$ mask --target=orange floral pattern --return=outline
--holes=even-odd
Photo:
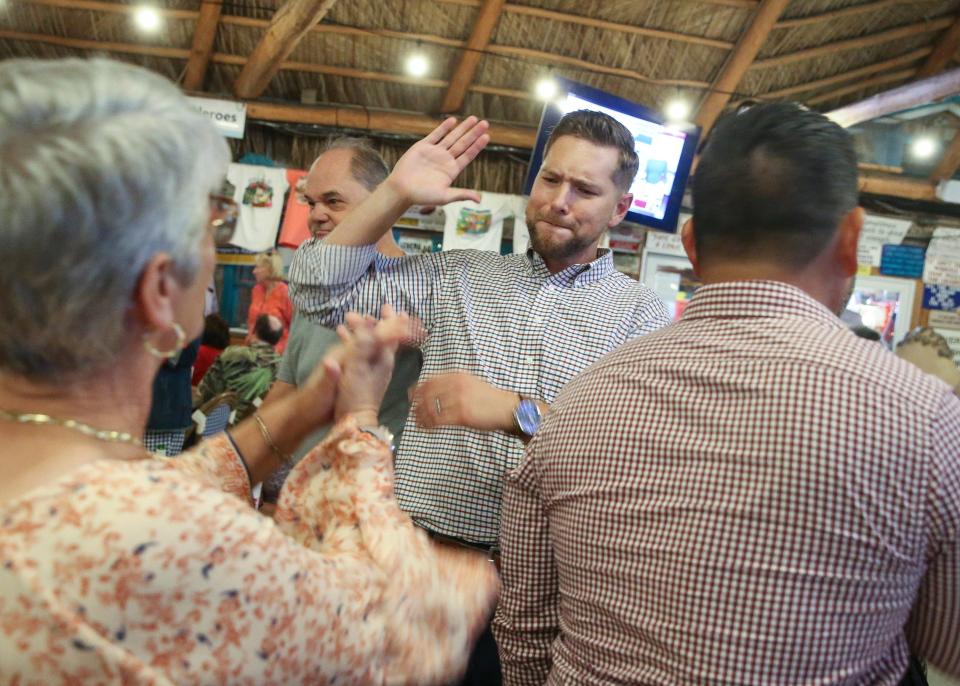
[[[125,462],[103,460],[82,467],[0,509],[0,682],[19,684],[438,684],[453,681],[465,665],[471,644],[493,607],[499,584],[494,568],[481,555],[435,547],[395,504],[391,452],[347,418],[292,471],[281,494],[274,522],[250,508],[250,485],[242,463],[226,436],[215,438],[174,460]]]

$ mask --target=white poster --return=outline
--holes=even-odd
[[[960,366],[960,330],[936,328],[933,330],[938,334],[944,337],[951,349],[954,355],[954,361]]]
[[[246,104],[239,102],[199,97],[188,96],[188,100],[194,108],[213,122],[216,127],[224,136],[239,139],[244,137],[246,114]]]
[[[648,230],[645,247],[650,252],[686,257],[686,253],[683,247],[680,235],[680,231],[688,219],[690,219],[690,215],[685,213],[681,213],[677,224],[678,228],[676,233],[670,233],[652,230]]]
[[[937,227],[934,232],[926,252],[923,279],[924,283],[960,287],[960,229]]]
[[[902,242],[912,224],[911,220],[900,219],[867,214],[858,247],[858,263],[862,266],[880,267],[882,248],[885,244],[898,245]]]

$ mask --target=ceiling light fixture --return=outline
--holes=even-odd
[[[135,22],[140,29],[146,31],[155,31],[160,27],[161,21],[160,15],[156,8],[149,6],[142,6],[137,8],[134,14],[134,18]]]
[[[689,103],[681,99],[674,99],[669,102],[666,107],[665,112],[668,121],[675,122],[687,122],[690,115],[690,108]]]
[[[426,57],[416,52],[408,57],[405,64],[406,72],[411,76],[419,78],[425,76],[429,70],[429,63]]]
[[[558,88],[556,81],[552,78],[547,77],[538,81],[535,86],[535,93],[537,98],[548,101],[553,99],[557,96]]]
[[[931,136],[923,136],[915,139],[911,146],[911,153],[914,158],[921,160],[925,160],[930,158],[934,155],[938,148],[937,142]]]

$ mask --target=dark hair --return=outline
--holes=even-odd
[[[275,327],[271,322],[271,317],[266,314],[260,314],[255,321],[254,330],[254,336],[260,340],[271,345],[276,345],[282,337],[283,333],[283,326]]]
[[[378,151],[373,148],[369,140],[363,138],[342,136],[328,140],[323,147],[321,154],[337,149],[347,149],[353,152],[350,164],[351,173],[356,181],[372,192],[386,179],[390,171],[388,166]]]
[[[822,251],[834,235],[842,217],[858,205],[858,171],[853,143],[850,134],[823,115],[792,103],[754,104],[744,111],[724,117],[713,131],[700,159],[693,183],[694,230],[698,257],[702,263],[716,257],[733,258],[751,255],[773,260],[793,268],[805,266]]]
[[[226,348],[230,342],[229,324],[219,314],[210,314],[205,317],[204,330],[202,335],[201,344],[221,350]]]
[[[585,110],[579,110],[564,115],[551,132],[544,148],[544,157],[548,153],[554,142],[562,136],[573,136],[601,146],[618,148],[618,166],[612,176],[613,181],[621,191],[626,192],[632,184],[639,168],[639,163],[633,136],[625,126],[610,116],[600,112]]]
[[[881,337],[880,333],[864,325],[859,325],[851,327],[851,331],[858,337],[873,341],[880,341]]]

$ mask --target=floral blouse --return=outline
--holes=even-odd
[[[451,682],[465,666],[471,645],[492,610],[499,584],[493,565],[476,553],[435,547],[398,507],[393,497],[393,471],[389,450],[347,418],[292,471],[281,493],[274,522],[251,509],[248,474],[228,438],[222,435],[173,460],[101,461],[84,465],[0,508],[0,683],[29,684],[435,684]]]

